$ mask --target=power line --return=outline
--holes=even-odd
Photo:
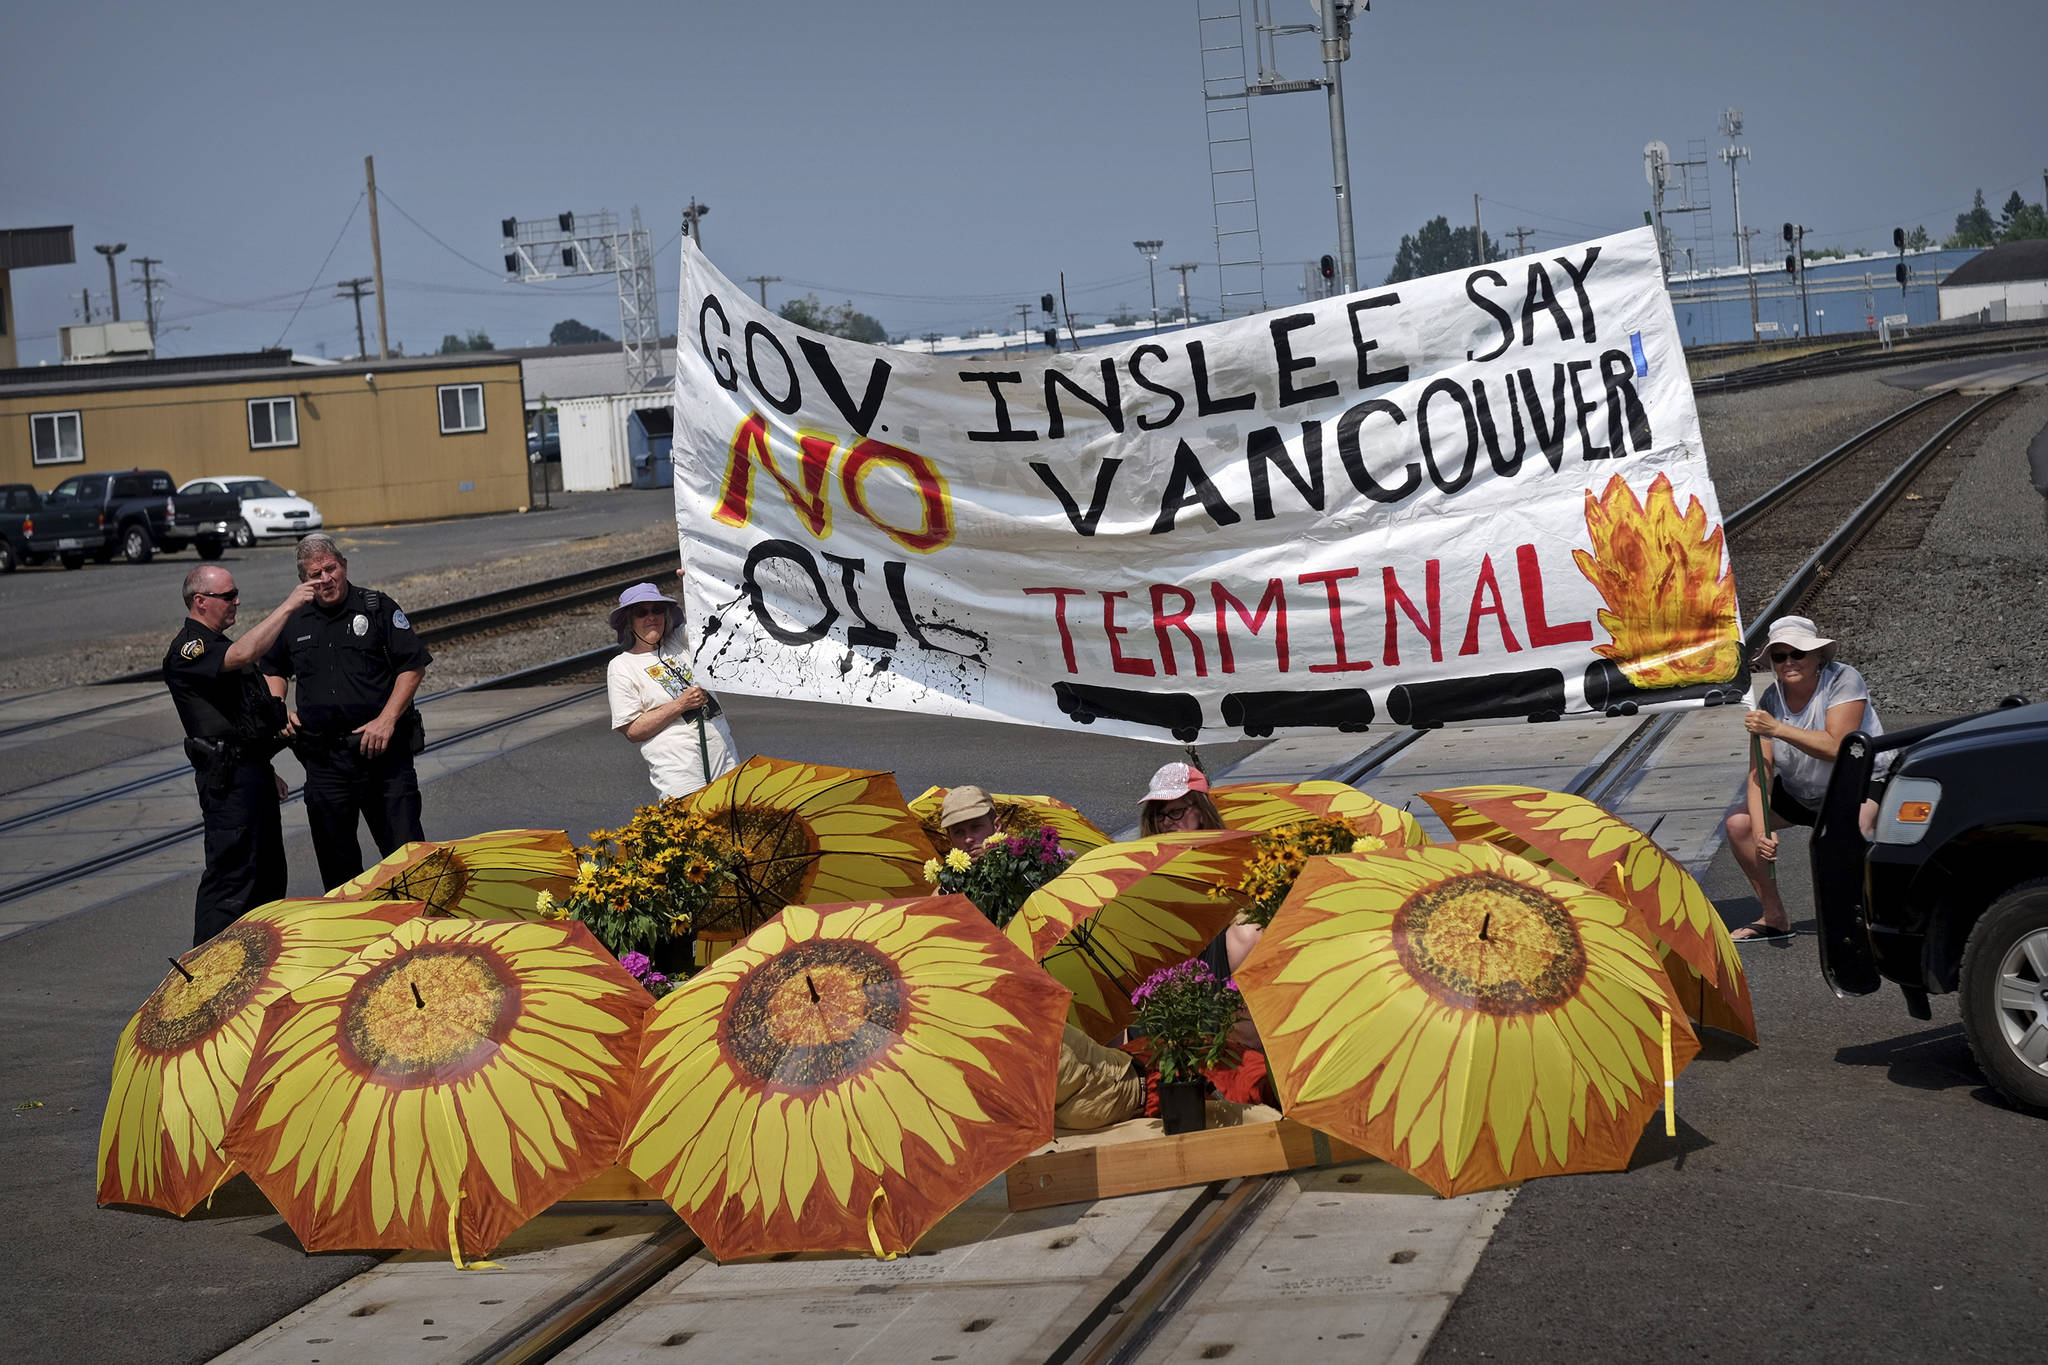
[[[389,193],[388,189],[381,192],[380,197],[397,211],[413,226],[442,248],[479,271],[502,282],[504,278],[503,272],[485,265],[465,255],[427,228],[402,207]]]
[[[364,201],[365,193],[359,191],[340,230],[315,274],[315,281],[309,285],[300,298],[299,304],[273,344],[273,348],[281,345],[303,307],[306,300],[318,285],[318,276],[324,274],[327,266],[353,220],[354,214]]]

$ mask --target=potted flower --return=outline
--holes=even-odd
[[[1159,1079],[1160,1111],[1166,1133],[1198,1131],[1205,1126],[1206,1071],[1224,1065],[1231,1051],[1230,1034],[1240,1014],[1240,999],[1234,982],[1219,982],[1205,962],[1193,959],[1153,973],[1131,993],[1135,1014],[1131,1028],[1150,1039],[1153,1067]]]
[[[924,868],[927,878],[943,892],[964,895],[999,928],[1004,927],[1031,894],[1064,871],[1077,855],[1060,844],[1057,832],[1046,826],[1026,834],[993,838],[972,856],[956,847],[941,859],[928,859]]]
[[[1244,919],[1264,929],[1289,894],[1308,857],[1382,848],[1385,842],[1374,836],[1360,836],[1342,820],[1311,816],[1257,836],[1243,874],[1232,889],[1245,897]]]
[[[643,969],[632,973],[650,987],[691,971],[695,919],[731,879],[740,851],[708,821],[686,809],[682,801],[666,798],[638,809],[622,829],[593,831],[591,844],[578,849],[581,860],[578,878],[567,897],[559,902],[546,897],[539,908],[547,918],[581,920],[623,964],[638,957]]]

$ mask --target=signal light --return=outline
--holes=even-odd
[[[1783,228],[1783,240],[1790,245],[1794,240],[1794,225],[1789,221],[1784,223]]]
[[[1043,340],[1048,350],[1058,350],[1058,329],[1049,327],[1043,330]]]
[[[1798,272],[1798,260],[1796,255],[1792,254],[1788,254],[1785,258],[1785,267],[1787,274],[1796,276]]]
[[[1930,820],[1934,807],[1932,802],[1924,801],[1907,801],[1902,802],[1895,818],[1902,823],[1923,824]]]
[[[1899,285],[1903,288],[1909,284],[1910,278],[1910,268],[1902,261],[1895,266],[1895,276]]]
[[[1326,282],[1333,281],[1335,274],[1335,264],[1334,257],[1328,253],[1320,256],[1319,267],[1321,278]]]
[[[501,228],[502,236],[507,239],[516,238],[517,222],[516,218],[508,217],[501,220]]]
[[[565,268],[572,269],[576,267],[576,248],[572,245],[565,245],[562,249],[562,263]]]
[[[518,267],[518,259],[515,253],[508,253],[504,257],[504,267],[507,273],[517,273]]]
[[[574,212],[566,212],[558,215],[558,224],[561,231],[566,233],[574,231]]]
[[[1044,292],[1041,296],[1041,309],[1047,314],[1055,314],[1056,310],[1054,294]]]
[[[1906,237],[1902,227],[1894,227],[1892,238],[1895,248],[1901,251],[1905,249]]]

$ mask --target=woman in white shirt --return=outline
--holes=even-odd
[[[608,692],[613,729],[637,745],[649,766],[652,785],[664,797],[685,797],[735,766],[734,746],[716,698],[698,682],[686,660],[683,608],[648,582],[623,591],[609,619],[623,649],[608,665]]]
[[[1768,801],[1771,829],[1790,824],[1815,825],[1842,740],[1855,730],[1876,736],[1884,731],[1860,672],[1836,660],[1836,641],[1818,636],[1810,618],[1785,617],[1773,622],[1763,653],[1776,678],[1744,720],[1746,731],[1767,741],[1752,750],[1762,758],[1762,772],[1751,762],[1743,808],[1729,815],[1726,828],[1732,850],[1755,891],[1761,907],[1758,920],[1733,932],[1736,941],[1782,938],[1791,932],[1785,908],[1769,868],[1777,862],[1777,835],[1765,833],[1764,805]],[[1866,839],[1874,829],[1878,802],[1866,799],[1861,805],[1860,824]],[[1888,765],[1881,760],[1877,778]]]

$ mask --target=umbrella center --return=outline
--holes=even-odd
[[[492,1056],[510,1032],[519,1004],[520,992],[495,952],[475,945],[434,944],[400,954],[367,973],[350,991],[342,1007],[342,1051],[359,1072],[415,1085],[445,1083],[474,1071]]]
[[[138,1044],[160,1054],[177,1051],[210,1034],[243,1007],[263,983],[278,943],[276,931],[262,921],[243,921],[230,926],[181,964],[191,979],[173,971],[140,1011],[135,1038]]]
[[[797,1094],[815,1094],[855,1074],[899,1037],[905,1016],[905,984],[896,965],[879,951],[851,940],[826,940],[794,945],[752,970],[736,989],[720,1028],[720,1045],[735,1069],[759,1085]]]
[[[722,814],[727,832],[739,850],[739,863],[731,886],[718,892],[705,914],[700,928],[737,928],[749,931],[784,906],[801,900],[805,878],[818,852],[805,820],[794,811],[763,806],[742,805]]]
[[[1489,871],[1451,877],[1412,895],[1395,914],[1392,926],[1400,960],[1411,976],[1437,999],[1499,1015],[1537,1014],[1558,1007],[1575,995],[1588,965],[1585,946],[1566,907],[1543,891]]]
[[[449,914],[460,901],[470,881],[470,875],[459,856],[449,849],[440,847],[406,870],[387,887],[383,894],[385,899],[419,900],[425,903],[432,914]]]

